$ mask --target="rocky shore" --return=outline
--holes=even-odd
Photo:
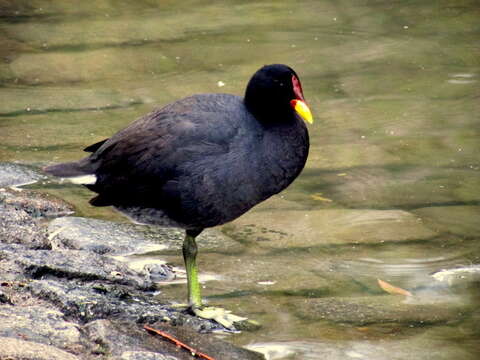
[[[41,175],[25,167],[12,164],[0,164],[0,359],[45,360],[59,359],[178,360],[192,358],[192,354],[164,338],[150,334],[144,328],[145,324],[164,331],[195,349],[216,359],[265,359],[261,354],[235,346],[216,337],[212,332],[227,330],[214,321],[200,319],[189,314],[187,310],[173,306],[156,298],[156,281],[176,277],[170,266],[154,266],[136,271],[114,257],[135,252],[139,247],[179,249],[182,241],[182,232],[176,229],[140,227],[72,216],[73,210],[69,205],[48,195],[18,188],[16,186],[38,180]],[[221,239],[215,233],[207,234],[203,246],[215,246]]]

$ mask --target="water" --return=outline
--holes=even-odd
[[[480,101],[479,22],[480,8],[477,1],[396,2],[388,1],[225,1],[220,3],[201,1],[75,2],[33,1],[0,2],[0,161],[15,161],[36,166],[79,158],[83,147],[105,138],[155,107],[195,93],[210,92],[242,93],[251,74],[264,63],[289,63],[298,73],[316,121],[310,128],[312,148],[307,166],[301,177],[286,191],[221,230],[245,246],[243,252],[223,254],[210,252],[200,253],[200,270],[215,279],[204,283],[206,298],[263,323],[262,330],[227,337],[232,342],[266,352],[270,359],[363,358],[410,358],[475,359],[479,352],[478,278],[448,285],[430,276],[438,270],[480,264],[480,198],[479,125]],[[109,210],[88,207],[89,191],[77,187],[45,184],[41,188],[73,202],[79,215],[125,221]],[[414,300],[385,293],[377,284],[377,277],[414,293]],[[167,298],[183,298],[185,287],[173,285],[162,291]],[[162,259],[181,266],[180,254],[160,254]]]

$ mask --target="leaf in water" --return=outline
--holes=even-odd
[[[322,193],[314,193],[316,194],[312,194],[311,197],[314,200],[326,202],[332,202],[332,200],[328,198],[326,198],[322,196],[321,197]]]
[[[379,286],[385,291],[390,294],[395,294],[407,296],[412,296],[412,294],[408,291],[404,289],[394,286],[390,284],[389,283],[379,279],[377,279]]]
[[[348,174],[346,173],[340,173],[338,174],[336,175],[338,176],[342,176],[340,177],[345,176]]]
[[[359,331],[365,332],[370,330],[370,328],[366,326],[362,327],[357,327],[355,328]]]

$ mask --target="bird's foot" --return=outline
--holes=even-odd
[[[209,306],[201,307],[192,306],[191,309],[196,316],[206,319],[214,320],[215,321],[224,327],[230,330],[235,329],[234,323],[239,323],[246,322],[248,319],[245,317],[238,316],[231,313],[231,311],[218,307],[213,307]]]
[[[221,325],[225,328],[231,331],[246,330],[252,330],[257,329],[260,327],[259,323],[253,320],[249,320],[248,318],[236,315],[229,310],[220,307],[191,305],[186,303],[179,303],[171,305],[172,308],[186,310],[201,318],[209,320],[213,320]]]

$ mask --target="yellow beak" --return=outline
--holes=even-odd
[[[291,100],[291,104],[294,109],[296,112],[302,119],[310,124],[313,124],[313,117],[311,112],[309,108],[304,101],[299,100],[297,99],[293,99],[295,100]]]

